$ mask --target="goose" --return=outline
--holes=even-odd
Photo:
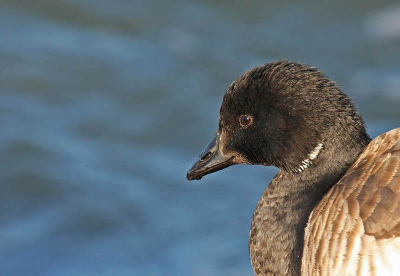
[[[252,219],[249,238],[249,249],[254,275],[400,275],[400,127],[385,133],[371,141],[362,119],[351,100],[337,85],[316,68],[299,63],[282,60],[250,69],[231,84],[224,95],[221,107],[217,132],[197,161],[187,172],[187,180],[194,180],[236,164],[275,166],[280,170],[266,188],[256,206]]]

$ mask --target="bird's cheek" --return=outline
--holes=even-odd
[[[236,155],[237,154],[237,150],[235,146],[235,134],[228,132],[222,130],[220,133],[220,144],[219,142],[220,147],[220,151],[224,154],[229,155],[227,154],[232,154]]]
[[[236,140],[235,142],[235,139],[234,134],[232,134],[222,131],[220,137],[220,151],[225,155],[230,155],[235,156],[233,160],[235,164],[251,164],[251,162],[246,158],[244,154],[239,151],[236,145],[238,141]]]
[[[227,134],[223,129],[220,134],[220,144],[219,142],[220,147],[220,151],[224,154],[228,154],[231,150],[229,148],[231,147],[229,146],[231,143],[230,144],[230,140]]]

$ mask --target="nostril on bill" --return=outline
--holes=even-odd
[[[202,154],[200,157],[200,161],[204,162],[202,161],[207,161],[212,155],[212,154],[210,151],[205,154]]]

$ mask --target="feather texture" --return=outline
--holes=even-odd
[[[351,166],[343,177],[322,199],[311,214],[305,231],[304,246],[302,262],[302,275],[399,275],[400,271],[400,128],[383,134],[372,141],[361,154],[355,163]]]

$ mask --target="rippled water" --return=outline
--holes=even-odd
[[[186,182],[186,172],[216,130],[219,106],[225,90],[234,79],[252,66],[284,58],[317,66],[337,82],[352,97],[366,121],[371,137],[400,125],[400,5],[395,1],[347,1],[345,5],[310,2],[275,2],[255,1],[250,3],[226,1],[167,1],[21,0],[0,2],[0,207],[0,275],[253,275],[246,247],[252,212],[260,194],[276,172],[274,168],[236,166],[206,177],[200,182]]]

